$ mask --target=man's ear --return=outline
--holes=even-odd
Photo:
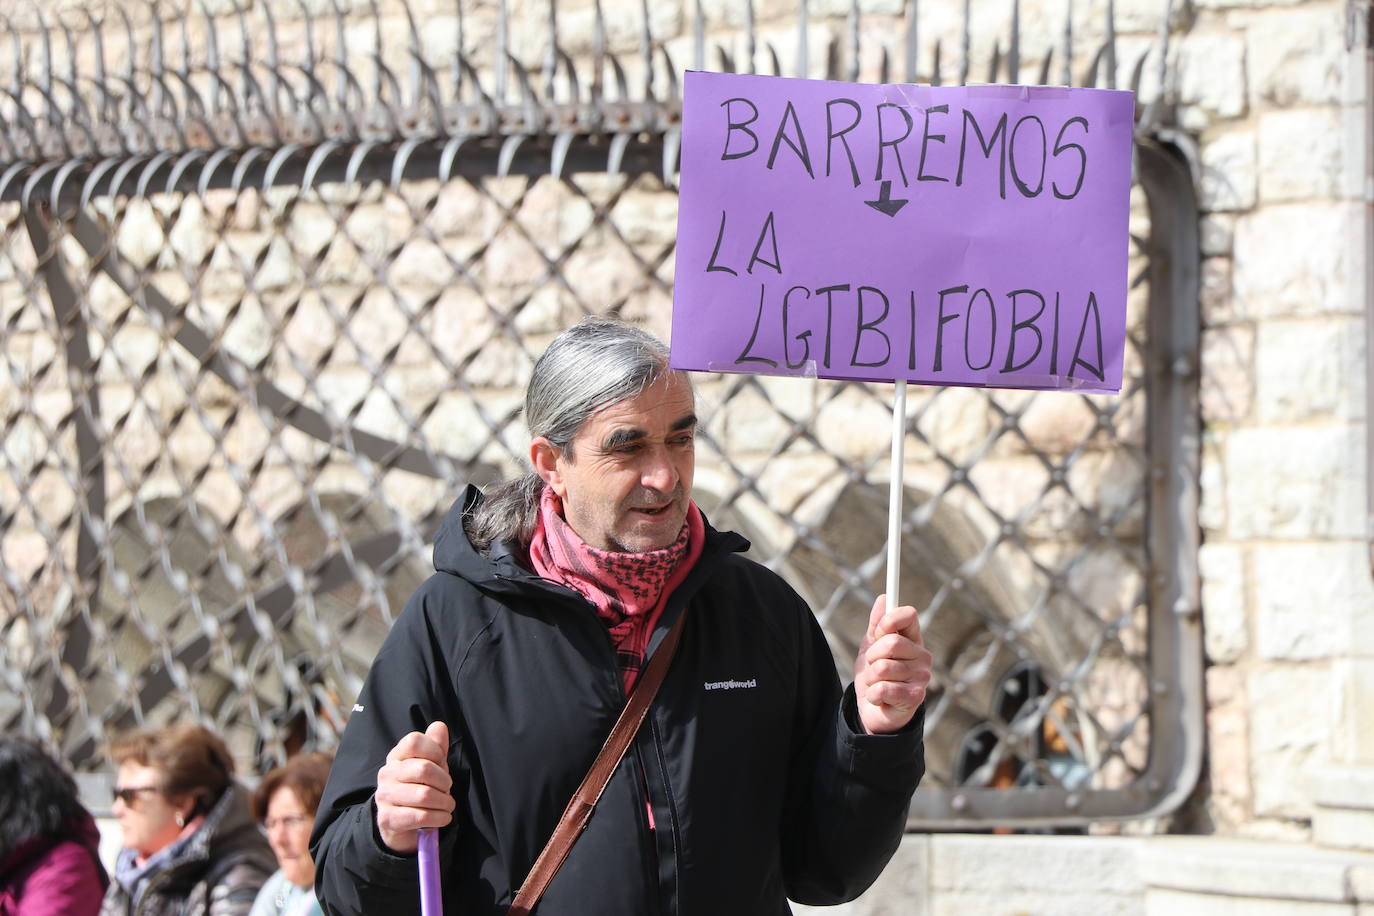
[[[545,437],[535,437],[530,446],[530,460],[535,471],[545,483],[561,498],[565,497],[566,483],[561,472],[562,464],[566,459],[562,452]]]

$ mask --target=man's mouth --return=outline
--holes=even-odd
[[[662,515],[670,509],[673,504],[672,501],[659,506],[640,506],[632,507],[632,511],[652,516]]]

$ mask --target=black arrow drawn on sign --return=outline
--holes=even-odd
[[[908,199],[892,199],[890,195],[892,181],[886,180],[881,183],[879,198],[875,200],[865,201],[867,205],[891,217],[896,215],[909,201]]]

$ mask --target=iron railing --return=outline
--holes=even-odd
[[[426,565],[428,535],[462,483],[508,475],[520,465],[519,390],[544,341],[583,313],[612,312],[666,332],[671,296],[681,65],[856,80],[1049,82],[1131,88],[1139,97],[1127,375],[1120,396],[924,389],[909,398],[902,594],[918,600],[938,668],[927,721],[930,776],[913,805],[912,826],[1077,825],[1167,813],[1194,786],[1202,742],[1197,560],[1197,217],[1182,136],[1171,130],[1170,11],[1152,35],[1117,35],[1110,1],[1091,27],[1070,8],[1056,34],[1021,35],[1019,3],[1006,3],[1003,35],[977,35],[973,0],[937,35],[930,0],[887,14],[823,16],[801,4],[792,23],[756,22],[752,3],[660,23],[667,5],[545,9],[537,28],[498,5],[313,7],[260,1],[250,9],[201,0],[192,12],[157,4],[107,17],[33,10],[4,19],[14,40],[0,76],[0,319],[5,341],[0,389],[0,724],[42,736],[80,770],[102,770],[114,731],[193,715],[224,731],[245,761],[262,767],[303,746],[331,747],[373,651]],[[812,602],[844,667],[881,578],[890,406],[877,386],[730,375],[702,378],[698,498],[709,517],[750,534],[756,557],[785,573]]]

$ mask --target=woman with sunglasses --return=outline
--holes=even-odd
[[[308,848],[316,811],[332,766],[332,754],[312,753],[294,757],[268,773],[256,789],[252,802],[254,816],[263,824],[270,844],[280,866],[263,887],[249,916],[321,916],[322,911],[314,893],[315,864]]]
[[[31,740],[15,737],[0,737],[0,916],[96,916],[108,878],[98,858],[99,833],[92,817],[80,802],[73,778],[45,751]]]
[[[271,851],[249,812],[246,793],[233,779],[233,761],[222,739],[199,725],[182,725],[134,733],[115,742],[112,752],[118,771],[112,812],[123,830],[123,848],[101,911],[102,916],[246,916],[272,867]]]

